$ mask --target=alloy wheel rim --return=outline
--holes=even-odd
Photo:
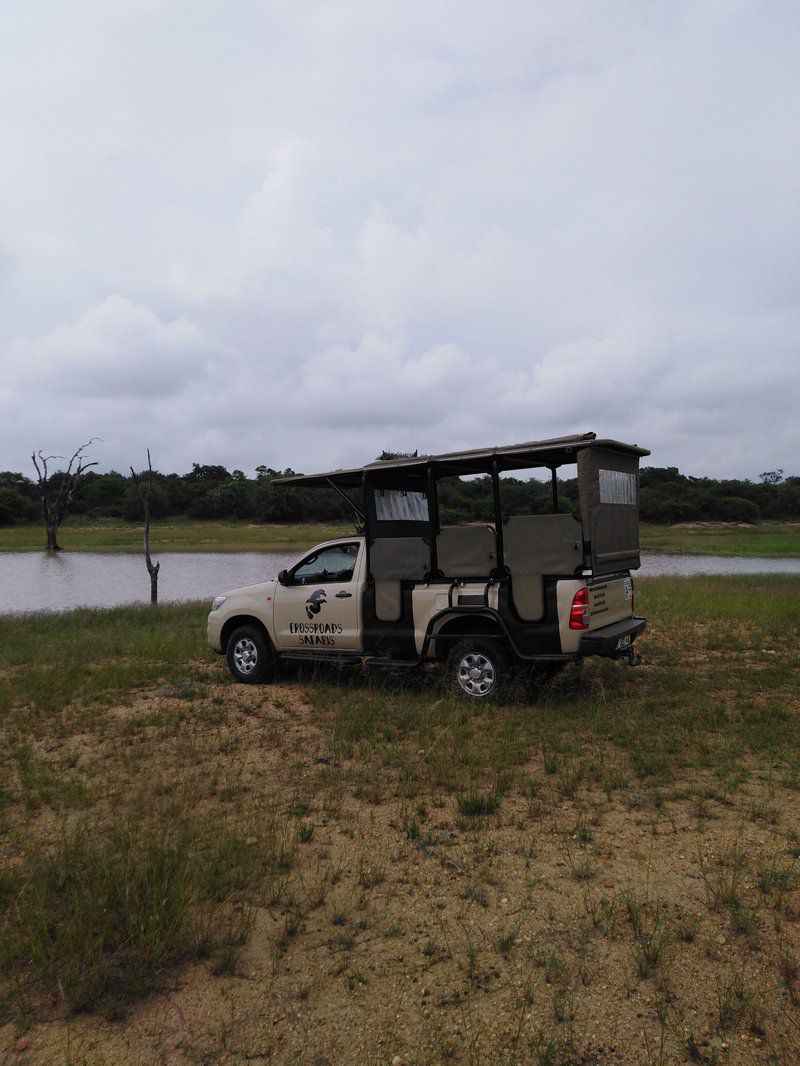
[[[241,673],[246,675],[251,673],[255,668],[257,664],[258,654],[257,649],[253,641],[248,638],[242,638],[236,644],[234,648],[234,660],[237,670]]]
[[[457,679],[460,686],[467,695],[474,696],[486,696],[495,685],[496,677],[494,665],[490,659],[484,655],[471,651],[462,657],[457,668]]]

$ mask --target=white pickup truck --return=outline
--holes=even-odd
[[[321,543],[272,580],[239,588],[215,598],[208,620],[208,643],[225,656],[234,678],[247,684],[269,680],[281,659],[411,667],[430,661],[444,662],[457,693],[481,701],[499,694],[510,674],[522,668],[543,680],[572,660],[593,654],[637,661],[632,644],[645,628],[645,619],[635,616],[631,570],[639,566],[638,517],[638,461],[646,449],[584,435],[467,452],[379,461],[357,469],[280,479],[282,485],[331,486],[347,499],[356,514],[356,534]],[[439,522],[438,487],[443,478],[488,473],[493,482],[494,521],[483,524],[443,525]],[[500,472],[542,468],[551,470],[552,506],[549,514],[504,514]],[[581,515],[559,510],[557,469],[577,465]]]

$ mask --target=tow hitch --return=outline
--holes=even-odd
[[[635,667],[641,665],[641,656],[635,652],[631,646],[626,650],[625,655],[628,661],[628,665],[631,667]]]

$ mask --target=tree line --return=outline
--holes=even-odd
[[[267,523],[285,523],[348,520],[351,512],[333,490],[273,487],[273,479],[295,473],[259,465],[254,478],[237,469],[195,463],[187,474],[142,471],[133,477],[114,471],[101,473],[83,466],[79,483],[69,493],[69,513],[78,516],[142,521],[142,502],[135,478],[150,479],[149,513],[154,520],[181,516],[194,519],[238,519]],[[800,519],[800,476],[785,476],[782,470],[764,472],[758,480],[698,478],[681,474],[677,468],[644,467],[640,473],[640,512],[642,520],[658,523],[693,521],[732,521],[753,523],[763,519]],[[493,520],[491,480],[485,477],[471,480],[447,479],[440,484],[440,513],[443,523]],[[18,472],[0,472],[0,526],[41,520],[43,484]],[[551,509],[550,484],[505,477],[502,482],[502,507],[507,514],[545,513]],[[558,480],[561,509],[578,511],[577,479]],[[57,495],[67,471],[47,472],[44,487]]]

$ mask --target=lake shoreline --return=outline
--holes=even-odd
[[[148,603],[150,588],[142,552],[7,553],[0,555],[0,582],[6,594],[0,612],[15,617],[26,614],[64,612],[85,607],[103,609]],[[299,549],[274,552],[208,552],[162,554],[159,581],[159,601],[164,604],[210,603],[214,596],[236,588],[274,579],[280,570],[291,565],[303,554]],[[732,575],[743,579],[749,576],[800,578],[800,559],[671,554],[642,551],[642,567],[633,573],[637,581],[667,576],[688,579],[698,577]]]
[[[153,523],[151,530],[151,549],[154,555],[171,553],[300,552],[322,541],[352,534],[352,525],[347,523],[263,524],[247,522],[168,519]],[[697,522],[663,526],[646,523],[641,524],[642,551],[673,555],[711,555],[725,557],[800,558],[800,522],[764,522],[754,525],[718,522]],[[64,553],[100,554],[142,551],[142,529],[140,525],[111,519],[66,521],[59,532]],[[0,528],[0,555],[9,552],[44,552],[44,532],[38,523]]]

